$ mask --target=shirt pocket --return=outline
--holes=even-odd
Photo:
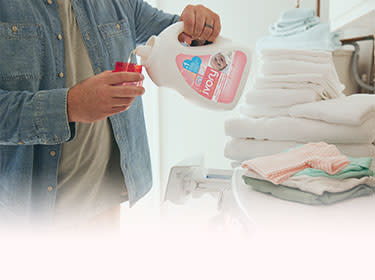
[[[125,18],[119,21],[98,25],[98,28],[110,57],[112,69],[114,66],[116,61],[127,61],[129,56],[131,52],[135,47],[135,43],[129,24],[128,20],[129,19]]]
[[[0,22],[0,89],[7,90],[30,90],[34,88],[37,81],[39,81],[42,77],[42,58],[43,54],[42,37],[42,25],[38,24],[12,23],[4,23]]]

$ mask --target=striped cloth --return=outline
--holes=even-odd
[[[330,145],[323,142],[317,143],[309,143],[298,147],[289,151],[280,153],[270,156],[261,157],[246,161],[242,163],[242,167],[255,172],[261,176],[266,180],[270,181],[275,184],[280,184],[296,173],[307,168],[313,168],[322,170],[331,175],[336,174],[347,166],[350,162],[348,158],[341,154],[335,145]]]

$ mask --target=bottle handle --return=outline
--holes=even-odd
[[[168,34],[173,35],[173,38],[175,38],[174,42],[180,46],[181,46],[181,42],[179,42],[178,38],[180,34],[184,31],[184,23],[182,22],[178,22],[168,27],[167,29],[162,32]],[[223,36],[218,36],[215,41],[210,44],[210,46],[214,46],[217,44],[222,43],[229,42],[232,40],[222,37]]]

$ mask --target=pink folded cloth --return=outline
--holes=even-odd
[[[323,142],[317,143],[309,143],[289,151],[280,153],[270,156],[261,157],[246,161],[242,163],[242,167],[255,172],[262,176],[265,179],[275,184],[280,184],[296,173],[307,168],[313,168],[322,170],[331,175],[336,174],[347,166],[350,162],[348,158],[341,154],[335,145],[330,145]]]

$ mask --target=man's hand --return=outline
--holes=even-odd
[[[215,13],[209,9],[201,5],[188,5],[183,11],[180,17],[180,21],[184,21],[184,32],[179,39],[186,42],[190,45],[193,40],[214,42],[220,33],[221,29],[220,17]]]
[[[137,82],[144,79],[143,75],[138,73],[124,72],[114,72],[107,71],[92,77],[76,85],[69,90],[67,98],[67,106],[69,122],[82,122],[89,123],[104,119],[112,115],[119,113],[128,109],[136,97],[142,95],[145,91],[144,87],[134,86],[125,86],[120,84],[127,82]]]

